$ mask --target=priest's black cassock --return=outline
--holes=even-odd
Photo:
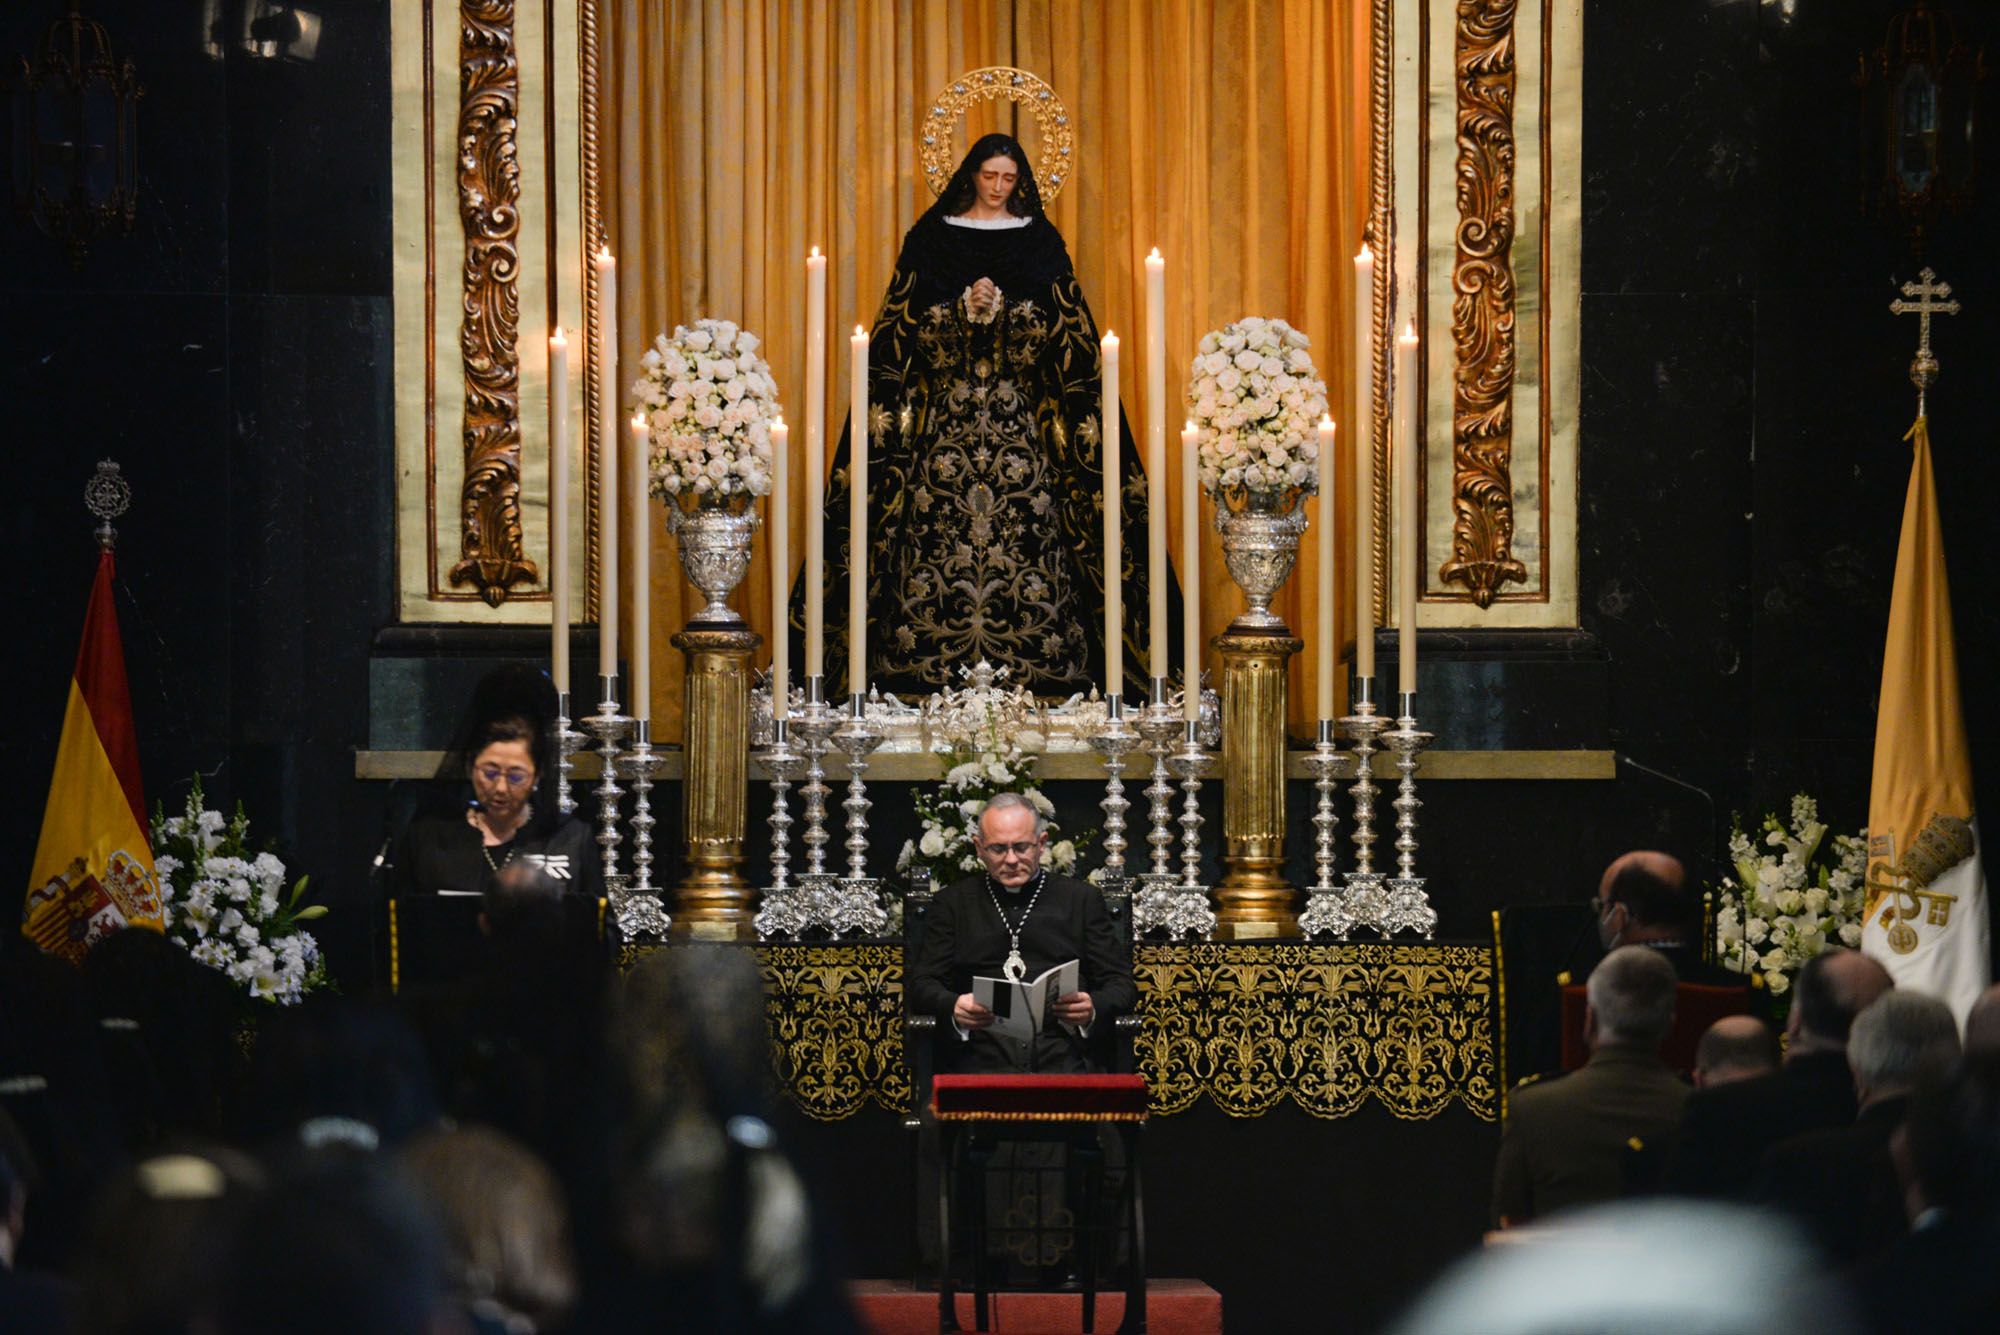
[[[1113,1021],[1136,1005],[1136,990],[1127,949],[1094,885],[1050,872],[1037,900],[1033,881],[1013,891],[981,874],[958,881],[940,893],[927,913],[918,959],[906,986],[913,1011],[938,1017],[945,1063],[963,1072],[1045,1071],[1082,1073],[1087,1067],[1085,1039],[1060,1025],[1051,1013],[1028,1053],[976,1028],[960,1041],[952,1017],[957,998],[971,991],[973,976],[1001,977],[1011,943],[1008,923],[1017,925],[1028,980],[1072,959],[1081,961],[1081,990],[1090,995],[1095,1009],[1090,1036],[1107,1033]]]

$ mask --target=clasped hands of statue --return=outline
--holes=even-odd
[[[976,323],[983,323],[991,319],[998,311],[1002,298],[1000,290],[989,277],[981,277],[965,291],[964,297],[968,319]]]

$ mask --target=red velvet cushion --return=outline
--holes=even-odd
[[[1143,1121],[1147,1117],[1146,1082],[1142,1075],[1080,1074],[1012,1074],[1008,1075],[940,1075],[934,1078],[931,1104],[934,1115],[942,1121]]]

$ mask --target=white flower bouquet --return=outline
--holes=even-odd
[[[1187,394],[1188,418],[1198,430],[1200,483],[1210,494],[1310,492],[1317,488],[1318,423],[1327,409],[1327,388],[1315,370],[1306,336],[1282,320],[1247,317],[1204,335],[1192,363]]]
[[[325,916],[325,905],[301,906],[308,879],[302,876],[286,893],[284,863],[269,852],[251,853],[246,841],[248,821],[240,806],[230,820],[203,806],[203,794],[197,778],[182,815],[170,819],[157,807],[152,822],[152,843],[160,886],[165,934],[198,961],[225,974],[255,1002],[291,1005],[328,982],[318,942],[300,924]]]
[[[642,357],[643,372],[631,388],[649,423],[651,492],[672,504],[703,505],[768,494],[771,486],[770,426],[781,417],[776,386],[767,363],[757,355],[760,339],[729,321],[703,318],[691,326],[677,326],[671,336],[660,335]]]
[[[1828,837],[1828,827],[1820,821],[1816,801],[1803,793],[1793,797],[1788,821],[1767,814],[1754,839],[1736,823],[1729,844],[1735,874],[1722,879],[1714,925],[1717,956],[1726,967],[1749,975],[1776,996],[1786,995],[1803,964],[1832,945],[1859,946],[1865,897],[1866,832]]]

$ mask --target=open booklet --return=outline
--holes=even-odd
[[[975,976],[972,981],[974,1000],[994,1013],[995,1020],[988,1032],[999,1038],[1027,1045],[1042,1028],[1046,1017],[1057,998],[1077,991],[1080,984],[1080,963],[1073,959],[1047,970],[1033,980],[1018,982],[1005,978]]]

